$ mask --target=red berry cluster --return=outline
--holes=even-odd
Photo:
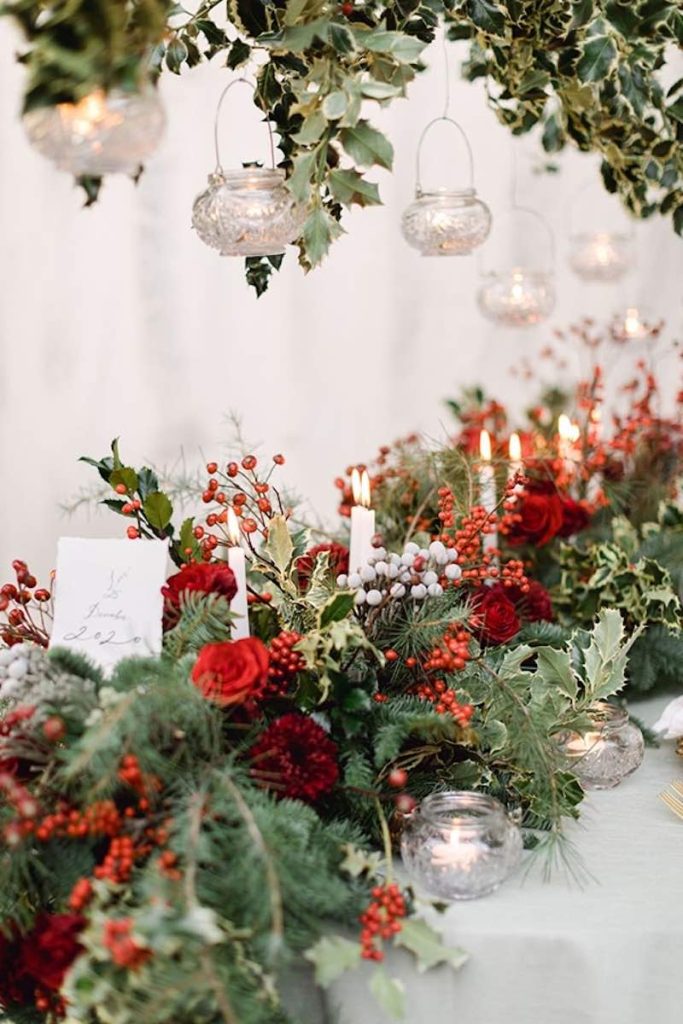
[[[36,823],[35,836],[38,841],[47,842],[54,838],[72,838],[76,839],[110,837],[117,836],[122,824],[121,816],[113,801],[105,800],[91,804],[81,811],[62,805],[56,813],[47,815]]]
[[[371,892],[372,900],[359,919],[362,926],[360,938],[362,957],[367,960],[380,961],[384,960],[384,953],[381,947],[381,941],[389,939],[401,931],[401,919],[406,916],[406,903],[403,895],[396,883],[373,887]]]
[[[119,779],[137,793],[140,797],[137,805],[141,811],[146,812],[149,808],[149,795],[159,792],[161,785],[160,781],[154,776],[142,773],[138,759],[134,754],[123,756],[118,774]]]
[[[93,873],[96,879],[109,881],[113,884],[125,883],[130,880],[134,864],[139,855],[133,840],[130,836],[122,835],[112,839],[107,852],[102,863],[95,867]]]
[[[271,696],[284,696],[292,687],[298,674],[305,668],[306,664],[304,656],[293,648],[302,640],[302,635],[294,631],[283,631],[272,640],[269,646],[270,657],[266,695]]]
[[[69,898],[69,906],[74,912],[79,913],[90,903],[93,895],[93,886],[89,879],[81,878],[75,884]]]
[[[10,646],[27,641],[44,647],[48,647],[49,633],[45,625],[46,605],[52,599],[50,590],[37,587],[37,579],[30,571],[26,562],[16,559],[12,563],[16,579],[16,583],[7,583],[0,587],[0,612],[4,617],[4,622],[0,626],[0,637],[6,645]]]
[[[38,802],[31,794],[27,788],[18,781],[12,773],[3,771],[0,775],[0,792],[6,803],[16,811],[22,821],[18,823],[12,823],[22,826],[20,830],[22,834],[29,832],[33,829],[35,821],[40,809]],[[14,831],[9,832],[5,829],[5,840],[9,843],[15,842],[22,836]],[[6,827],[12,830],[12,825]]]
[[[136,971],[150,959],[152,952],[135,941],[132,936],[133,921],[129,918],[106,921],[104,927],[103,944],[109,951],[113,962],[118,966],[126,968],[132,971]]]
[[[437,713],[442,714],[450,714],[463,729],[468,726],[474,712],[474,707],[470,704],[460,704],[457,699],[455,691],[449,688],[444,679],[438,679],[420,685],[417,690],[419,696],[433,704]]]

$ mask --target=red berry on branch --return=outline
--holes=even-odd
[[[234,462],[229,462],[227,468],[227,475],[232,478],[236,477],[239,471],[238,463]]]
[[[273,462],[278,465],[283,465],[285,462],[285,457],[281,454],[277,454],[273,456]]]
[[[137,527],[129,526],[126,531],[128,538],[132,540],[140,538],[140,532]]]
[[[124,483],[120,483],[115,486],[115,490],[118,494],[122,495],[126,494],[128,489]]]
[[[408,780],[408,773],[403,769],[394,769],[389,773],[388,780],[389,785],[393,788],[404,788]]]
[[[403,814],[409,814],[413,812],[417,806],[417,802],[414,797],[404,793],[399,795],[394,798],[396,809]]]
[[[242,466],[244,469],[249,471],[254,469],[257,464],[257,458],[253,455],[246,455],[242,460]]]
[[[47,719],[43,725],[43,733],[45,737],[49,742],[54,743],[61,741],[66,734],[66,727],[62,718],[58,716],[52,716]]]
[[[218,469],[218,464],[212,461],[206,464],[206,469],[209,474],[215,474]]]

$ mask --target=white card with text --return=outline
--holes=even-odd
[[[82,652],[108,672],[125,657],[157,655],[161,653],[163,600],[161,589],[166,579],[168,543],[160,540],[96,539],[60,538],[58,545],[55,593],[55,614],[50,644]]]

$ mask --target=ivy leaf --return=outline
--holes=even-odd
[[[292,558],[293,544],[286,519],[281,515],[276,515],[270,521],[268,531],[268,538],[265,545],[265,550],[282,574],[286,573]]]
[[[361,962],[361,951],[359,943],[350,941],[340,936],[323,937],[310,949],[304,953],[304,958],[314,965],[316,982],[325,989],[347,971],[357,968]]]
[[[318,616],[318,628],[323,629],[331,623],[345,619],[351,611],[354,605],[354,594],[343,592],[335,594],[319,611]]]
[[[403,921],[401,930],[395,938],[395,945],[404,947],[414,954],[417,960],[418,971],[422,973],[442,963],[446,963],[455,969],[459,969],[469,958],[467,953],[463,949],[445,946],[441,937],[424,919],[408,918]]]
[[[393,163],[393,147],[388,139],[365,120],[361,120],[353,127],[344,128],[340,136],[343,147],[346,151],[359,166],[370,166],[377,164],[390,170]]]
[[[391,978],[383,969],[379,969],[374,972],[369,984],[369,988],[380,1007],[391,1017],[395,1019],[402,1019],[405,1015],[405,987],[399,979]]]
[[[173,507],[168,497],[163,492],[157,491],[149,494],[143,503],[143,511],[151,527],[160,532],[165,531],[171,520],[173,512]]]
[[[378,186],[374,183],[367,181],[356,170],[336,169],[329,173],[329,187],[335,199],[347,207],[355,203],[361,206],[373,205],[381,203]]]
[[[469,0],[467,6],[469,15],[476,26],[486,32],[494,35],[503,36],[505,32],[506,20],[504,14],[497,4],[490,2],[490,0]]]
[[[607,77],[615,64],[617,53],[615,44],[612,38],[606,35],[595,35],[585,45],[582,56],[578,62],[576,70],[580,81],[585,83],[602,81]]]

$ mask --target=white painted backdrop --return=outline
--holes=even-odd
[[[120,434],[127,459],[170,464],[183,446],[186,456],[222,454],[225,412],[240,412],[247,437],[263,442],[265,452],[286,451],[288,480],[322,515],[332,516],[336,497],[331,480],[345,464],[370,457],[378,445],[412,429],[441,430],[443,397],[479,380],[519,405],[526,396],[508,370],[525,355],[533,356],[551,336],[552,325],[565,325],[586,313],[605,318],[624,305],[643,302],[681,332],[681,245],[667,222],[654,221],[636,227],[639,267],[621,286],[584,286],[566,268],[566,213],[572,203],[596,224],[604,201],[591,189],[576,203],[577,192],[596,170],[595,158],[573,154],[562,158],[562,174],[540,176],[533,171],[540,152],[534,139],[514,142],[485,106],[481,87],[461,82],[455,72],[458,53],[452,48],[452,112],[468,133],[475,153],[477,187],[496,215],[509,203],[515,145],[519,201],[536,206],[552,224],[558,238],[559,302],[550,325],[525,332],[497,329],[482,319],[475,306],[477,271],[475,259],[424,260],[402,242],[398,222],[413,188],[415,146],[422,126],[443,109],[445,56],[439,44],[427,54],[433,66],[412,88],[409,99],[370,116],[389,132],[396,149],[395,174],[376,173],[386,206],[346,217],[347,232],[322,268],[304,278],[292,252],[268,294],[257,301],[243,281],[241,261],[227,261],[205,248],[190,229],[190,206],[212,165],[212,118],[227,73],[216,64],[162,81],[169,117],[167,137],[137,188],[126,180],[109,180],[98,206],[86,211],[72,182],[28,148],[18,118],[22,72],[12,59],[17,40],[6,23],[0,28],[0,566],[23,556],[42,573],[51,567],[59,533],[118,534],[121,524],[108,515],[64,518],[58,506],[91,479],[78,454],[104,454],[112,437]],[[237,162],[266,156],[265,132],[245,90],[235,90],[228,103],[222,134],[225,151]],[[464,174],[464,155],[444,133],[425,154],[433,183]]]

